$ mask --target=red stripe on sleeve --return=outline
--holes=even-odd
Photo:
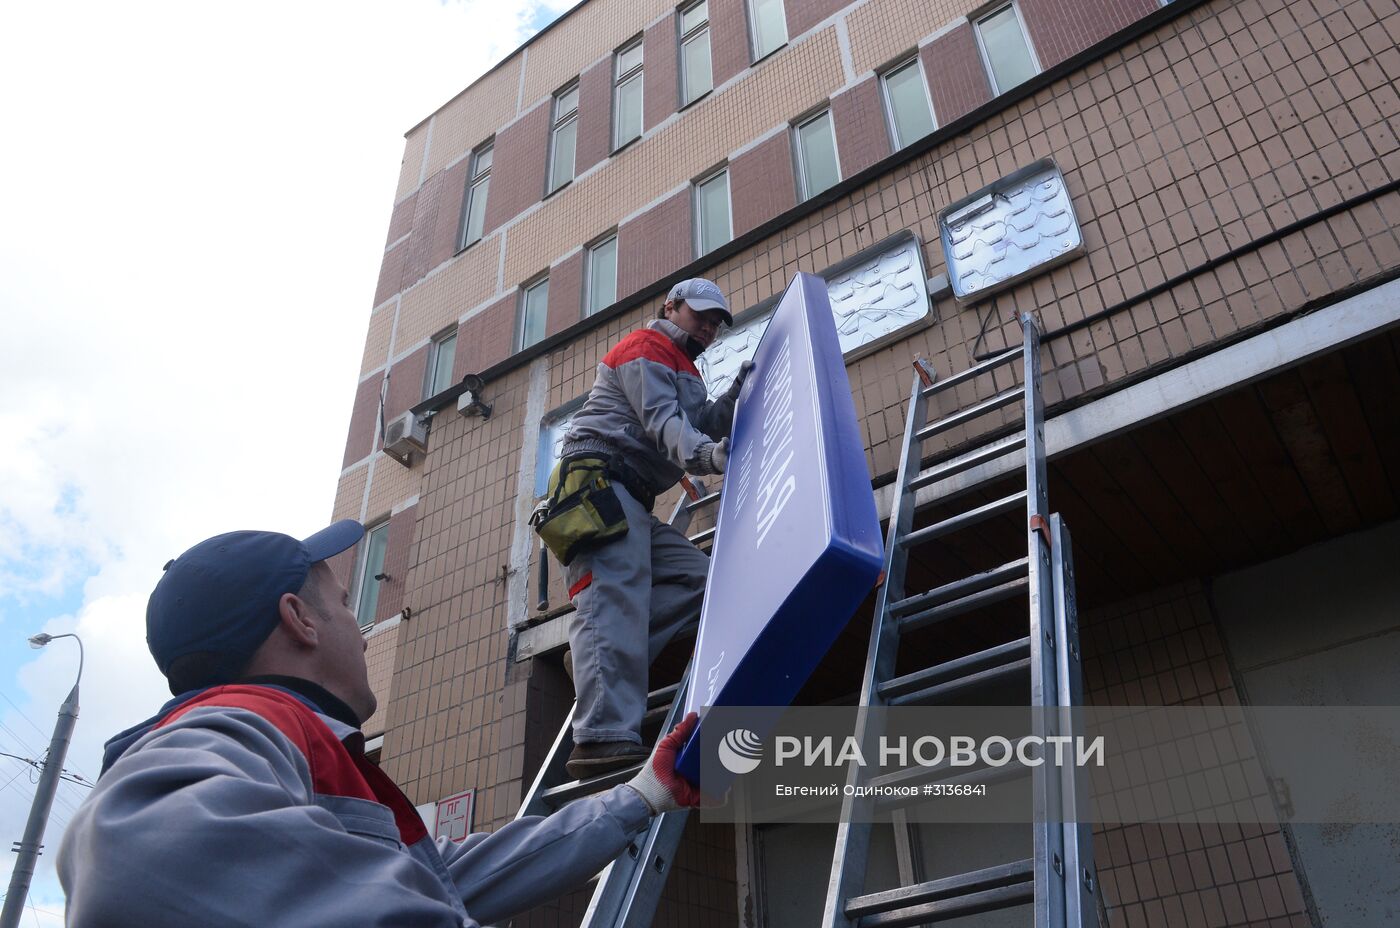
[[[652,329],[642,329],[629,334],[613,347],[603,359],[602,363],[612,369],[639,358],[662,364],[674,370],[700,376],[699,371],[689,357],[667,335]]]

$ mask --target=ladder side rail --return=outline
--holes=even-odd
[[[1056,627],[1061,734],[1073,737],[1080,732],[1076,714],[1083,706],[1083,679],[1071,537],[1068,527],[1058,513],[1051,516],[1052,554],[1054,562]],[[1075,765],[1062,773],[1063,784],[1066,918],[1067,928],[1089,928],[1097,924],[1097,880],[1093,857],[1092,824],[1087,819],[1089,809],[1087,776]]]
[[[889,615],[889,606],[903,598],[909,549],[899,541],[912,528],[914,513],[914,494],[908,492],[908,483],[920,470],[922,444],[916,434],[925,421],[927,407],[920,377],[913,377],[896,485],[896,494],[886,538],[884,580],[878,593],[864,671],[855,735],[863,748],[880,735],[867,710],[884,704],[877,690],[880,682],[893,676],[899,639],[898,625]],[[845,912],[847,900],[860,894],[864,888],[870,833],[869,818],[873,810],[873,798],[850,795],[855,790],[847,790],[842,802],[822,922],[828,928],[838,928],[852,924]],[[858,786],[862,771],[854,762],[847,768],[847,786]]]
[[[1058,704],[1057,659],[1054,643],[1054,589],[1049,535],[1047,474],[1044,435],[1044,405],[1040,382],[1040,336],[1032,315],[1024,312],[1020,318],[1023,334],[1024,425],[1026,437],[1027,546],[1029,566],[1029,633],[1031,648],[1031,711],[1034,735],[1047,736],[1045,708]],[[1065,918],[1063,836],[1060,813],[1061,791],[1058,768],[1043,763],[1033,769],[1034,924],[1035,928],[1062,928]]]
[[[531,815],[549,815],[553,810],[543,797],[544,792],[552,786],[568,780],[565,765],[568,755],[573,748],[572,723],[577,707],[576,699],[566,716],[560,729],[517,813],[516,820]]]

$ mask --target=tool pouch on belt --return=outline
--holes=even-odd
[[[580,455],[561,460],[551,475],[548,496],[530,518],[535,531],[561,564],[568,565],[579,552],[607,543],[627,533],[628,525],[622,506],[608,476],[608,459],[593,455]]]

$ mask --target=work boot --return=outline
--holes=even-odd
[[[591,779],[598,776],[643,762],[650,754],[642,745],[627,741],[600,742],[576,744],[565,765],[569,775],[579,780]]]

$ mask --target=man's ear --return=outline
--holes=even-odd
[[[308,602],[294,593],[287,593],[282,595],[279,601],[280,629],[286,633],[295,644],[305,647],[315,647],[318,643],[318,627],[312,616],[312,610]]]

